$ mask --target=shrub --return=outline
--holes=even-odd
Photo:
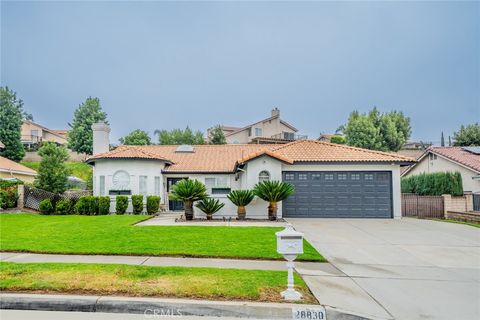
[[[402,193],[412,193],[420,195],[436,195],[449,194],[455,196],[459,196],[463,195],[463,191],[462,178],[460,172],[439,172],[435,173],[424,173],[407,177],[401,178],[401,189]]]
[[[132,195],[131,198],[132,200],[133,214],[138,214],[142,213],[143,209],[143,195]]]
[[[256,184],[254,188],[254,194],[265,201],[269,202],[268,211],[268,215],[270,220],[277,220],[277,202],[283,201],[285,199],[294,194],[295,191],[294,186],[288,183],[280,181],[264,181]]]
[[[224,207],[225,204],[221,202],[217,199],[211,198],[205,198],[198,203],[197,202],[196,207],[206,214],[207,218],[207,220],[211,220],[213,215],[214,214]]]
[[[88,215],[96,215],[98,212],[98,197],[94,196],[88,196]]]
[[[110,206],[110,197],[108,196],[100,196],[102,197],[98,197],[98,214],[101,215],[107,215],[109,214]]]
[[[179,200],[184,202],[185,216],[186,220],[193,220],[193,202],[204,199],[208,196],[206,187],[203,183],[197,180],[192,180],[186,179],[178,182],[173,185],[170,195],[171,200]]]
[[[238,219],[242,220],[245,219],[246,215],[246,211],[245,206],[246,206],[254,199],[255,195],[253,191],[251,190],[232,190],[227,196],[227,197],[231,202],[237,206],[237,213]]]
[[[331,143],[340,144],[345,144],[346,142],[346,140],[344,136],[335,135],[331,137],[330,140]]]
[[[116,214],[121,215],[125,214],[126,211],[128,206],[128,196],[122,195],[117,195],[116,198]]]
[[[157,213],[159,209],[160,201],[160,196],[147,196],[147,213],[151,215]]]
[[[39,204],[39,209],[41,213],[41,214],[46,215],[52,214],[54,210],[54,208],[50,199],[46,198],[48,199],[43,199]]]
[[[88,215],[90,208],[90,201],[89,197],[91,196],[83,196],[79,198],[75,205],[75,213],[81,215]]]
[[[18,196],[18,192],[16,187],[11,187],[11,188],[0,190],[0,207],[4,209],[11,208],[15,208],[17,205]]]
[[[68,199],[61,199],[56,203],[55,210],[55,214],[60,215],[67,215],[71,214],[72,207],[71,205],[71,201]]]

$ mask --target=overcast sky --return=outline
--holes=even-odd
[[[367,3],[285,2],[270,3],[250,2],[175,3],[171,2],[1,2],[1,84],[15,90],[37,122],[54,129],[65,128],[72,118],[74,110],[88,96],[99,97],[112,127],[112,142],[137,127],[149,131],[189,126],[203,131],[217,123],[242,126],[267,117],[274,106],[280,108],[282,118],[313,138],[324,132],[332,132],[345,121],[353,109],[365,111],[376,105],[381,111],[400,110],[412,119],[413,139],[439,142],[442,129],[447,137],[462,124],[472,123],[480,120],[480,2],[371,2]]]

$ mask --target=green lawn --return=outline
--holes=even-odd
[[[66,162],[66,166],[71,170],[71,175],[79,178],[85,181],[88,181],[92,173],[92,166],[88,164],[81,162]],[[38,171],[39,165],[40,167],[40,162],[30,162],[22,161],[21,164],[34,170]]]
[[[220,300],[249,300],[258,301],[281,302],[280,293],[286,286],[286,272],[277,271],[203,268],[134,266],[128,265],[40,263],[31,263],[25,264],[0,262],[0,291],[30,291],[46,293],[53,292],[59,293],[140,296],[151,296],[182,297]],[[303,302],[312,303],[317,303],[304,282],[299,276],[295,274],[295,283],[297,288],[304,296]]]
[[[276,241],[275,232],[284,229],[277,227],[223,227],[179,226],[132,226],[148,216],[129,215],[121,216],[114,215],[106,216],[46,216],[31,214],[0,214],[0,250],[45,253],[141,255],[207,257],[265,259],[283,259],[276,251]],[[304,241],[304,254],[299,256],[298,260],[312,261],[326,261],[307,241]]]
[[[469,222],[460,221],[451,219],[434,219],[437,221],[449,222],[452,223],[463,224],[478,228],[480,228],[480,224],[479,223]]]

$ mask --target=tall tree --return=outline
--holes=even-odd
[[[480,146],[480,125],[479,123],[475,123],[466,126],[462,125],[459,131],[454,133],[454,146]]]
[[[0,155],[14,161],[21,161],[25,154],[25,150],[21,142],[21,130],[22,122],[23,104],[22,100],[16,98],[16,94],[7,87],[0,87],[0,140],[5,146],[4,150],[0,151]]]
[[[107,113],[103,112],[98,98],[90,97],[75,110],[73,122],[69,125],[71,129],[68,134],[68,145],[70,149],[79,153],[85,153],[91,155],[93,152],[93,132],[91,128],[93,123],[102,122],[106,122]]]
[[[154,134],[159,134],[159,144],[164,145],[180,145],[184,144],[193,145],[198,145],[205,144],[205,140],[202,132],[198,131],[194,132],[187,126],[186,130],[178,129],[174,129],[170,131],[166,130],[155,130]]]
[[[444,134],[442,130],[441,135],[441,146],[444,147],[445,145],[445,143]]]
[[[210,144],[220,145],[228,143],[227,142],[221,125],[217,125],[210,131],[210,135],[209,138]]]
[[[67,167],[65,163],[68,159],[68,152],[66,148],[62,146],[58,146],[54,143],[48,142],[43,144],[38,153],[42,158],[38,171],[38,174],[33,184],[38,188],[55,193],[62,193],[67,189],[68,181],[68,176],[70,175],[70,171]]]
[[[347,144],[354,146],[375,150],[390,151],[399,151],[411,135],[410,119],[404,116],[402,112],[395,111],[387,113],[380,113],[375,107],[367,114],[361,114],[357,111],[353,111],[350,115],[347,123],[344,127],[344,132]]]
[[[143,131],[139,129],[136,129],[124,137],[119,139],[120,143],[124,144],[125,145],[149,145],[151,144],[151,140],[147,132]]]

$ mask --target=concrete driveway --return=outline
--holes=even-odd
[[[387,319],[480,319],[480,229],[464,225],[435,221],[404,218],[399,220],[335,219],[288,219],[297,230],[304,232],[307,238],[343,275],[304,275],[305,280],[321,303],[356,313],[370,318]]]

